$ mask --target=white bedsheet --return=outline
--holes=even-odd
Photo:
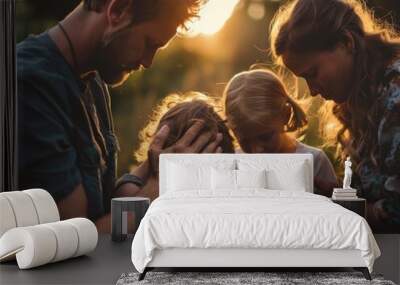
[[[348,249],[359,249],[367,267],[371,273],[374,261],[381,254],[369,226],[365,219],[354,213],[334,203],[325,197],[305,192],[279,191],[251,189],[222,193],[217,198],[215,194],[207,196],[204,192],[200,197],[197,191],[188,191],[177,193],[168,193],[156,199],[151,205],[140,225],[132,243],[132,261],[136,269],[141,273],[152,258],[155,249],[176,248],[255,248]]]

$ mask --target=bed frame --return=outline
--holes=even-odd
[[[209,248],[205,249],[191,248],[170,248],[155,250],[153,258],[149,263],[143,272],[139,276],[139,280],[143,280],[147,272],[156,268],[231,268],[240,271],[245,271],[250,269],[273,268],[338,268],[349,267],[362,272],[367,281],[372,279],[359,250],[303,249],[268,249],[238,248]],[[185,159],[194,162],[205,161],[208,163],[221,158],[228,159],[247,158],[254,157],[254,154],[204,154],[200,155],[192,154],[162,154],[160,157],[160,176],[159,181],[160,189],[160,195],[166,192],[168,162]],[[277,159],[293,159],[301,161],[305,161],[308,168],[307,177],[309,182],[307,192],[313,193],[313,158],[311,154],[257,154],[258,158]]]
[[[172,248],[170,249],[156,250],[152,260],[145,269],[139,276],[139,280],[143,280],[147,272],[157,268],[231,268],[240,271],[244,271],[256,268],[313,268],[326,268],[349,267],[362,272],[367,281],[372,279],[359,250],[337,250],[315,249],[239,249],[235,248],[219,249],[214,249]]]

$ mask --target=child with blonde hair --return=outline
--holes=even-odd
[[[312,153],[314,160],[314,179],[315,193],[330,196],[334,187],[337,186],[337,178],[332,165],[325,153],[320,149],[299,142],[293,134],[304,129],[307,124],[306,114],[299,105],[289,95],[279,77],[269,70],[258,69],[239,73],[229,81],[224,91],[223,101],[225,114],[228,126],[233,132],[241,149],[245,153]]]

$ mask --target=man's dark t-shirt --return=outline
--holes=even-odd
[[[113,130],[109,93],[105,85],[97,74],[93,73],[83,80],[75,74],[47,33],[36,36],[31,36],[17,45],[18,110],[18,128],[19,136],[18,140],[19,162],[19,190],[36,187],[46,189],[57,202],[70,194],[78,185],[82,183],[88,199],[88,212],[90,219],[96,219],[109,210],[111,192],[114,186],[116,153],[117,143]]]

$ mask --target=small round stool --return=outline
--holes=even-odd
[[[120,197],[118,198],[113,198],[111,201],[111,217],[112,221],[111,228],[111,233],[112,241],[124,241],[127,237],[127,212],[133,212],[135,216],[136,226],[135,233],[150,204],[150,199],[142,197]]]

